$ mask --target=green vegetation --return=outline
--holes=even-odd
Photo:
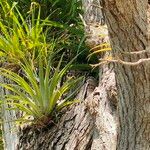
[[[12,100],[14,105],[18,108],[25,112],[26,115],[30,115],[37,120],[43,116],[49,116],[53,114],[54,108],[56,112],[63,106],[70,103],[68,98],[63,100],[65,102],[58,105],[56,105],[58,101],[61,97],[63,95],[73,87],[79,79],[70,79],[64,82],[64,84],[58,90],[58,85],[70,67],[73,61],[69,62],[69,59],[77,61],[76,55],[80,53],[79,51],[83,44],[83,40],[77,45],[75,38],[80,38],[75,35],[83,34],[83,32],[77,14],[79,6],[78,2],[74,9],[75,0],[66,4],[68,8],[72,6],[69,11],[70,13],[69,15],[68,12],[63,12],[62,6],[63,6],[61,1],[53,2],[52,10],[48,10],[47,9],[46,16],[42,14],[43,7],[46,3],[45,1],[41,4],[34,2],[31,3],[30,8],[27,2],[27,7],[22,10],[18,7],[16,2],[8,2],[4,0],[0,2],[0,5],[2,9],[0,24],[1,33],[0,40],[0,55],[2,67],[0,71],[1,75],[13,81],[12,84],[8,84],[4,83],[0,85],[13,92],[14,94],[6,95],[5,100]],[[17,71],[19,70],[25,73],[21,77]],[[64,16],[57,16],[61,20],[56,21],[56,14]],[[61,55],[65,54],[63,62]],[[28,15],[24,15],[25,11]],[[73,49],[77,49],[77,50],[73,52]],[[22,0],[17,3],[22,3]],[[24,102],[19,103],[20,100]],[[28,6],[30,9],[27,11]],[[53,77],[51,73],[54,73]],[[72,11],[76,9],[77,11]],[[17,65],[17,70],[15,69]],[[57,9],[55,11],[53,9]],[[70,16],[68,19],[68,15]],[[75,22],[75,18],[77,19]],[[80,30],[81,32],[77,32]],[[74,67],[77,65],[73,65]],[[51,4],[52,2],[48,3]]]
[[[26,20],[23,17],[16,6],[16,3],[13,3],[13,6],[11,7],[6,3],[1,2],[0,4],[1,4],[3,11],[6,15],[5,16],[5,20],[3,19],[0,20],[1,35],[0,38],[0,55],[3,59],[0,60],[2,61],[6,61],[12,63],[16,63],[16,61],[20,61],[21,60],[25,57],[31,57],[33,61],[34,60],[35,60],[39,52],[41,52],[46,56],[44,57],[48,57],[54,49],[55,48],[55,44],[57,41],[52,38],[53,39],[48,39],[48,32],[50,32],[51,28],[51,26],[57,26],[56,22],[55,24],[48,20],[48,18],[44,19],[45,20],[40,19],[41,10],[39,5],[38,8],[38,15],[36,19],[35,16],[35,9],[34,5],[31,11],[31,15],[27,16]]]
[[[62,50],[61,56],[64,51],[65,51],[71,60],[74,56],[78,54],[79,52],[84,50],[87,53],[87,49],[83,43],[84,35],[83,28],[80,21],[79,21],[79,17],[73,15],[72,19],[67,20],[63,20],[63,16],[57,16],[61,18],[61,20],[56,20],[56,15],[53,14],[55,10],[49,10],[49,14],[45,19],[42,15],[43,5],[45,6],[45,3],[40,5],[37,3],[32,3],[28,11],[22,10],[21,12],[18,6],[15,2],[11,6],[3,0],[0,4],[2,8],[1,13],[0,26],[1,30],[0,45],[0,57],[3,56],[1,60],[5,61],[6,60],[14,63],[14,59],[19,60],[24,57],[27,57],[27,55],[31,55],[34,60],[36,56],[41,49],[45,55],[49,55],[49,52],[53,49],[58,50]],[[57,14],[66,14],[62,10],[57,8]],[[86,61],[85,60],[87,54],[83,54],[82,60]],[[23,11],[27,15],[22,14]],[[76,18],[78,18],[75,22],[74,19]],[[64,17],[67,18],[69,17]]]
[[[28,0],[25,1],[19,0],[15,2],[12,0],[1,0],[0,5],[0,75],[11,81],[10,83],[0,83],[0,87],[9,90],[10,94],[1,98],[1,104],[3,100],[8,102],[12,109],[23,111],[23,116],[17,120],[20,122],[31,122],[39,126],[45,126],[54,122],[56,123],[59,115],[60,115],[63,108],[79,101],[75,99],[75,93],[79,90],[83,80],[83,77],[76,78],[72,77],[67,79],[64,82],[64,77],[70,69],[86,71],[91,72],[91,68],[87,60],[87,56],[89,55],[88,48],[85,46],[84,41],[85,37],[82,23],[79,16],[82,12],[81,1],[75,0],[59,0],[55,1],[49,0],[36,1]],[[1,131],[0,136],[1,138]]]
[[[23,72],[23,77],[22,77],[16,73],[6,69],[0,69],[1,73],[1,75],[13,81],[10,85],[5,83],[0,85],[13,92],[12,93],[12,94],[7,95],[6,94],[4,99],[9,102],[9,104],[13,105],[14,110],[15,109],[17,108],[23,112],[25,113],[22,117],[22,121],[26,121],[25,118],[32,116],[33,120],[37,123],[41,125],[43,124],[43,125],[47,124],[53,120],[54,118],[55,120],[54,115],[58,112],[64,107],[71,104],[76,101],[72,101],[73,96],[77,91],[76,89],[73,93],[67,94],[66,93],[68,92],[72,89],[76,87],[79,82],[83,78],[73,79],[71,78],[66,80],[63,84],[59,86],[60,81],[61,82],[62,78],[67,71],[71,65],[72,62],[68,63],[64,68],[60,70],[60,66],[62,61],[62,57],[56,69],[50,68],[51,64],[49,60],[49,63],[45,66],[43,65],[43,61],[40,54],[39,63],[37,67],[39,71],[35,70],[37,69],[25,60],[24,64],[20,64],[21,68]],[[61,101],[62,96],[65,96],[64,97],[63,101]]]

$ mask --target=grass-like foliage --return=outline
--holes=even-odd
[[[68,63],[64,68],[60,69],[63,57],[63,55],[61,58],[59,62],[57,67],[52,69],[51,66],[50,61],[45,65],[44,66],[43,59],[40,55],[39,57],[39,62],[37,66],[38,67],[35,67],[30,63],[25,60],[24,59],[24,63],[20,64],[23,74],[23,76],[18,75],[18,74],[6,69],[2,68],[0,70],[0,74],[6,78],[12,81],[13,82],[9,84],[5,83],[0,83],[0,85],[8,90],[10,90],[12,94],[6,95],[5,94],[4,100],[8,102],[12,107],[12,109],[18,109],[23,112],[22,120],[19,121],[25,121],[28,116],[32,116],[30,121],[33,121],[38,124],[43,125],[50,123],[50,122],[55,120],[54,115],[61,111],[61,109],[77,101],[73,99],[73,95],[76,93],[79,88],[78,85],[80,81],[84,79],[82,78],[75,79],[69,78],[61,85],[63,86],[59,86],[59,84],[67,71],[70,67],[72,62]],[[72,88],[74,92],[69,92]],[[62,96],[64,96],[63,100]]]
[[[8,3],[4,0],[0,1],[0,33],[1,31],[0,38],[0,63],[6,62],[13,63],[13,64],[25,57],[32,56],[32,60],[35,60],[38,54],[42,51],[45,57],[49,57],[53,51],[63,50],[68,54],[71,55],[66,59],[70,60],[79,53],[85,49],[85,45],[83,43],[84,36],[83,31],[83,27],[79,18],[77,19],[77,14],[76,10],[81,5],[75,1],[77,0],[73,0],[67,3],[65,7],[71,9],[70,15],[68,14],[64,15],[69,11],[66,9],[64,9],[64,3],[60,0],[56,2],[49,2],[50,8],[49,12],[44,18],[42,15],[43,11],[43,6],[46,6],[46,1],[41,4],[33,2],[27,7],[31,8],[25,13],[23,13],[19,5],[21,1],[17,3],[12,1]],[[82,57],[81,62],[85,61],[86,55]],[[68,19],[67,22],[64,18],[69,18],[68,15],[72,17],[72,19]],[[51,6],[53,6],[55,10],[51,10]],[[77,20],[73,22],[73,18]],[[75,22],[79,23],[77,26]],[[25,0],[24,3],[28,3]],[[62,14],[65,16],[63,18]],[[68,7],[71,5],[71,8]],[[59,6],[60,8],[56,8]],[[72,20],[71,22],[68,20]],[[68,51],[71,53],[69,54]],[[75,15],[76,17],[73,17]],[[57,57],[60,58],[60,56]]]
[[[44,18],[51,14],[50,18],[53,20],[57,21],[61,23],[74,24],[78,24],[80,20],[79,17],[79,13],[82,14],[83,12],[81,5],[82,7],[82,1],[80,0],[16,0],[14,1],[18,3],[19,10],[25,15],[29,8],[32,1],[33,2],[38,3],[41,7],[41,17]],[[14,2],[11,0],[6,0],[9,1],[10,3]]]
[[[0,59],[7,62],[14,63],[19,60],[20,60],[25,57],[32,56],[32,59],[36,59],[36,57],[39,52],[43,52],[46,58],[47,57],[49,56],[54,49],[56,40],[48,38],[48,34],[51,30],[51,26],[61,27],[61,25],[48,20],[48,16],[47,18],[42,20],[41,17],[41,6],[36,3],[32,3],[30,10],[27,17],[24,17],[20,12],[17,7],[17,3],[14,2],[11,7],[6,1],[1,1],[0,4],[1,10],[0,8],[0,13],[4,14],[0,17],[0,33],[1,31],[0,38]],[[34,12],[36,11],[37,13]]]

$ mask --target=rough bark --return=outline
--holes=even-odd
[[[105,15],[104,17],[102,9],[101,5],[102,7],[101,2],[101,0],[82,0],[83,4],[84,14],[84,18],[85,24],[90,24],[94,23],[93,24],[97,23],[103,25],[105,24]]]
[[[116,150],[117,133],[118,127],[117,129],[118,124],[117,115],[116,107],[117,109],[116,90],[116,85],[115,76],[113,68],[113,65],[107,65],[107,64],[99,67],[99,85],[95,90],[94,96],[96,94],[100,95],[99,96],[97,100],[93,98],[90,101],[94,102],[98,105],[94,107],[96,111],[95,120],[95,125],[93,138],[92,149],[96,150],[100,149],[109,150]],[[101,44],[107,43],[109,44],[110,43],[108,35],[108,31],[107,27],[105,23],[105,17],[103,14],[102,1],[100,0],[87,0],[84,4],[84,8],[85,12],[84,16],[86,24],[85,32],[87,36],[86,42],[89,47],[92,48]],[[102,58],[106,56],[111,55],[112,54],[107,52],[102,55],[101,53],[98,57]],[[95,16],[96,13],[100,15]],[[106,35],[102,37],[100,35]]]
[[[18,133],[16,125],[14,121],[15,120],[17,119],[16,114],[17,113],[13,110],[8,110],[10,107],[6,101],[3,101],[1,110],[2,110],[1,114],[2,120],[3,121],[2,128],[4,143],[4,149],[11,150],[15,150],[18,142]],[[5,88],[0,87],[0,94],[2,99],[4,98],[2,97],[10,93],[9,91],[4,89]],[[0,76],[0,83],[9,82],[9,81],[4,78],[5,77]]]
[[[120,124],[119,129],[119,133],[117,149],[120,150],[150,150],[150,88],[150,61],[144,61],[146,62],[136,65],[126,65],[119,63],[115,63],[115,70],[117,82],[118,92],[118,96],[119,104],[118,102],[119,116],[119,120]],[[148,35],[149,27],[147,19],[148,4],[148,0],[103,0],[104,4],[105,15],[107,19],[108,28],[112,46],[113,50],[113,58],[123,60],[127,62],[136,62],[140,59],[145,59],[150,57],[150,49],[143,53],[137,53],[146,48],[150,44],[148,39]],[[135,54],[131,54],[132,51]]]
[[[88,102],[88,107],[90,112],[95,119],[94,125],[94,129],[93,140],[91,150],[115,150],[116,148],[117,135],[118,125],[118,114],[116,109],[117,107],[116,88],[115,74],[114,73],[113,66],[111,65],[104,65],[103,68],[103,74],[100,81],[99,85],[91,96],[93,96]]]

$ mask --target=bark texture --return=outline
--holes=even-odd
[[[114,150],[116,149],[116,145],[118,130],[118,119],[117,106],[116,87],[116,83],[114,71],[112,65],[104,65],[103,68],[103,74],[100,81],[99,85],[95,90],[92,96],[94,96],[87,102],[89,102],[88,107],[90,112],[95,119],[94,125],[94,129],[93,140],[91,150]]]
[[[1,110],[2,120],[3,122],[2,127],[4,143],[4,148],[8,150],[15,150],[16,148],[16,146],[18,142],[18,133],[16,125],[14,121],[15,120],[17,119],[16,114],[17,113],[13,110],[8,110],[10,107],[6,101],[3,101],[2,107]],[[10,91],[3,89],[5,88],[0,87],[0,96],[2,101],[3,99],[3,97],[11,92],[8,92]],[[0,83],[4,83],[8,82],[6,83],[10,82],[4,78],[5,77],[0,76]]]
[[[117,63],[115,65],[115,70],[117,82],[118,92],[118,96],[119,104],[118,102],[119,116],[119,120],[120,124],[119,129],[119,133],[117,149],[120,150],[150,150],[150,61],[145,62],[134,66]],[[150,44],[148,38],[148,34],[149,28],[147,15],[148,11],[148,1],[146,0],[110,0],[103,0],[104,8],[108,26],[109,32],[110,37],[113,50],[113,58],[123,60],[127,62],[136,62],[140,59],[145,59],[150,57],[150,49],[143,53],[136,53],[147,48],[146,47]]]

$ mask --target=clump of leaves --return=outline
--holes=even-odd
[[[65,81],[62,85],[63,86],[59,86],[59,84],[67,71],[70,67],[72,62],[68,63],[64,68],[60,69],[63,57],[64,56],[62,56],[58,64],[57,68],[51,68],[51,62],[47,63],[48,64],[44,66],[42,57],[39,57],[39,62],[37,67],[35,67],[31,64],[25,60],[24,59],[24,63],[21,63],[21,68],[23,72],[23,77],[9,70],[2,68],[0,70],[0,74],[8,79],[12,81],[12,83],[8,84],[6,83],[0,84],[3,88],[4,87],[12,92],[12,94],[6,95],[5,96],[4,100],[8,102],[9,102],[12,107],[12,109],[18,109],[23,112],[23,115],[20,121],[27,121],[27,117],[29,116],[33,117],[28,120],[29,121],[33,121],[37,124],[41,126],[48,124],[54,120],[56,120],[54,118],[55,114],[59,113],[62,109],[63,108],[77,101],[73,99],[74,94],[76,93],[79,88],[76,87],[83,78],[74,79],[70,78]],[[74,92],[68,92],[72,89],[74,89]],[[66,96],[63,99],[62,101],[62,96]],[[38,67],[38,72],[37,70]]]
[[[1,31],[0,38],[0,59],[4,61],[3,62],[7,60],[7,62],[13,63],[25,57],[32,57],[33,61],[37,56],[39,52],[41,52],[47,57],[54,51],[56,43],[56,40],[48,38],[48,34],[51,30],[51,26],[63,27],[59,24],[55,23],[48,20],[48,16],[47,18],[42,20],[41,17],[41,7],[37,3],[33,3],[28,16],[27,17],[23,17],[23,16],[20,12],[17,7],[17,3],[15,2],[14,2],[11,7],[6,1],[1,1],[0,4],[1,9],[0,12],[4,14],[5,18],[4,17],[4,16],[0,18],[0,33]],[[34,11],[37,10],[38,8],[38,10],[37,15]]]
[[[47,1],[41,1],[40,4],[35,2],[30,3],[28,0],[29,9],[26,10],[24,14],[18,7],[21,1],[20,0],[18,3],[10,1],[12,2],[8,3],[5,1],[1,1],[0,4],[1,9],[0,10],[1,15],[0,20],[0,33],[1,31],[0,40],[0,63],[7,61],[11,63],[15,63],[15,61],[19,61],[25,57],[32,56],[33,61],[37,57],[38,53],[42,51],[47,58],[51,53],[51,52],[59,49],[65,51],[67,55],[70,55],[65,59],[70,60],[79,53],[85,49],[84,40],[84,32],[79,15],[80,11],[76,11],[77,9],[81,10],[81,4],[77,0],[67,1],[65,0],[66,6],[71,10],[65,9],[64,11],[64,4],[60,0],[55,2],[49,1],[50,6],[47,15],[42,16],[43,8],[47,3]],[[82,63],[85,63],[85,59],[80,59]],[[87,54],[83,57],[86,58]],[[53,18],[59,19],[57,20]],[[59,54],[62,55],[62,53]]]
[[[108,43],[103,43],[101,44],[96,46],[89,50],[94,52],[91,53],[91,55],[90,53],[88,57],[90,57],[95,54],[97,54],[102,52],[111,51],[112,50],[110,44]]]

